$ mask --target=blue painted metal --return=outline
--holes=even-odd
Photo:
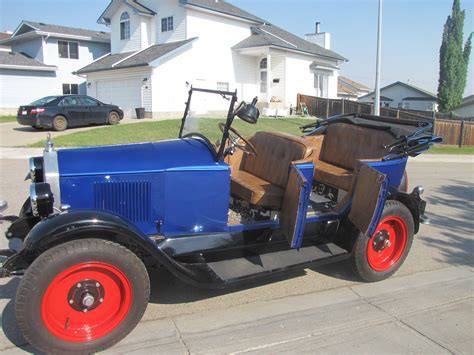
[[[373,168],[387,176],[388,184],[391,188],[398,188],[400,184],[405,170],[408,158],[404,157],[402,158],[385,161],[364,161],[364,165],[365,164]]]
[[[375,213],[367,232],[367,237],[372,237],[372,236],[376,229],[380,221],[383,211],[385,203],[388,193],[388,184],[389,184],[387,179],[384,179],[379,193],[377,201],[377,205]]]
[[[168,236],[223,232],[228,230],[227,225],[230,190],[230,167],[222,162],[215,162],[213,155],[203,143],[194,139],[181,139],[161,142],[103,147],[59,150],[58,154],[60,171],[61,203],[70,205],[72,210],[93,208],[117,213],[131,222],[144,234],[161,234]]]
[[[314,168],[313,163],[307,163],[303,164],[295,164],[291,165],[291,169],[295,169],[298,174],[300,178],[299,182],[300,186],[299,187],[300,191],[298,212],[294,235],[291,243],[290,247],[296,249],[300,248],[302,246],[304,230],[305,230],[307,210],[308,210],[309,199],[311,191]]]

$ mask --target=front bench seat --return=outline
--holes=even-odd
[[[239,149],[234,155],[226,157],[226,161],[231,165],[231,195],[242,199],[248,202],[252,205],[277,210],[281,208],[288,180],[290,164],[295,161],[305,159],[311,155],[312,149],[308,147],[304,139],[287,133],[267,132],[258,132],[248,140],[255,146],[258,156],[251,156],[243,153]]]
[[[319,151],[319,154],[313,154],[315,167],[314,180],[348,191],[350,190],[353,183],[354,171],[358,160],[379,160],[388,154],[388,150],[383,146],[394,142],[395,138],[386,131],[343,123],[328,124],[326,134],[322,136],[309,136],[305,138],[308,144],[315,152]]]

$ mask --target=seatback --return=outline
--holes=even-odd
[[[269,182],[282,188],[286,188],[288,180],[290,164],[291,162],[303,159],[311,155],[312,149],[306,145],[304,139],[290,134],[277,132],[257,132],[254,136],[249,139],[258,152],[257,156],[244,155],[240,165],[240,169],[257,176]]]
[[[358,159],[380,159],[389,152],[383,146],[393,142],[395,138],[385,131],[342,123],[337,123],[328,125],[321,151],[320,158],[323,161],[346,169],[353,170]]]

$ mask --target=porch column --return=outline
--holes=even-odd
[[[269,47],[267,50],[267,97],[266,99],[269,104],[270,102],[270,101],[272,97],[272,67],[271,54],[271,50]]]

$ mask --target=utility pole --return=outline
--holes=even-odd
[[[374,115],[380,115],[380,82],[381,60],[381,54],[382,20],[382,12],[383,0],[379,0],[378,22],[377,41],[377,46],[376,69],[376,75],[375,90]]]

